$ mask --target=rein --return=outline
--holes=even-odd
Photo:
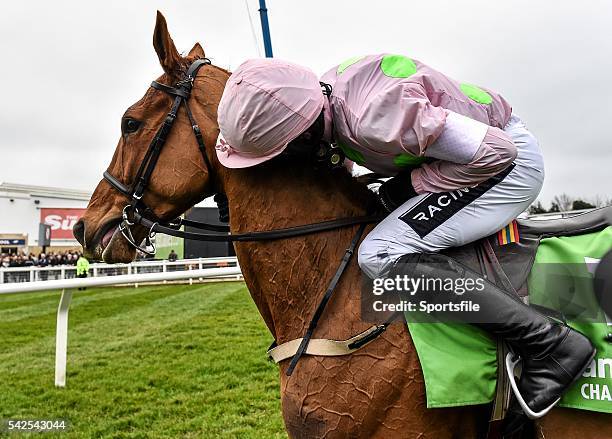
[[[134,212],[134,221],[149,229],[152,233],[161,233],[186,239],[194,240],[220,242],[242,242],[275,240],[307,235],[357,225],[376,223],[385,217],[381,215],[372,215],[349,217],[315,223],[263,231],[249,232],[238,234],[230,234],[228,226],[217,225],[188,220],[179,218],[176,223],[161,223],[153,221],[136,212]],[[182,226],[187,226],[204,230],[216,231],[221,233],[207,233],[187,232],[178,229]]]
[[[152,239],[157,232],[190,240],[225,242],[265,241],[290,238],[353,226],[360,225],[344,255],[308,327],[306,334],[295,347],[295,351],[286,343],[275,348],[283,353],[277,353],[278,361],[282,361],[281,355],[288,355],[293,358],[286,374],[291,375],[299,359],[305,354],[314,354],[308,347],[317,324],[341,277],[348,265],[365,229],[366,224],[374,223],[383,219],[385,215],[368,215],[343,218],[271,230],[231,234],[228,226],[218,225],[178,218],[169,222],[148,219],[147,214],[156,217],[152,209],[143,202],[142,198],[182,104],[184,106],[205,165],[209,173],[212,169],[206,150],[201,130],[195,120],[188,104],[195,78],[200,68],[210,63],[209,58],[195,60],[188,69],[184,78],[173,87],[153,81],[151,87],[175,97],[172,106],[151,142],[139,167],[132,185],[126,185],[107,171],[102,176],[111,186],[130,200],[123,210],[119,229],[126,240],[135,248],[147,254],[155,254],[155,249]],[[386,330],[389,322],[369,329],[344,342],[332,340],[315,340],[317,355],[346,355],[364,346],[376,338]],[[335,166],[344,159],[336,149],[328,149],[319,154],[322,161],[328,161]],[[136,242],[131,229],[136,224],[148,229],[144,246]],[[214,233],[198,232],[190,232],[179,230],[183,225]]]
[[[232,234],[228,226],[211,224],[179,218],[166,222],[148,219],[147,215],[154,211],[141,200],[147,187],[164,145],[175,121],[180,107],[184,105],[206,167],[210,173],[212,167],[207,154],[202,134],[188,104],[195,77],[202,66],[212,64],[208,58],[195,60],[187,70],[185,77],[173,87],[153,81],[150,86],[173,96],[174,101],[168,114],[150,144],[132,184],[127,186],[107,171],[102,176],[116,190],[131,200],[124,208],[119,228],[126,240],[135,248],[147,254],[155,254],[155,249],[152,240],[156,232],[191,240],[222,242],[239,242],[283,239],[358,225],[379,222],[384,216],[378,215],[369,215],[343,218],[273,230]],[[138,224],[149,230],[143,248],[136,241],[130,228]],[[218,233],[199,233],[182,231],[180,226],[186,226]]]

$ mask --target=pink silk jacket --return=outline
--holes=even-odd
[[[350,160],[371,170],[391,177],[406,169],[411,169],[411,180],[417,193],[446,191],[475,185],[500,172],[512,163],[517,153],[515,145],[503,129],[510,118],[512,109],[508,102],[497,93],[471,84],[461,83],[416,60],[400,55],[380,54],[349,59],[324,74],[321,80],[331,85],[333,90],[325,104],[326,138],[335,140]]]

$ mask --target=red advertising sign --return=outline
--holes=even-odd
[[[86,209],[76,208],[41,208],[41,222],[51,226],[51,239],[73,239],[72,228],[84,213]]]

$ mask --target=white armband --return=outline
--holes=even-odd
[[[466,164],[471,161],[482,143],[489,127],[489,125],[454,112],[449,110],[444,110],[448,113],[443,130],[435,142],[428,147],[425,151],[425,156],[460,164]]]

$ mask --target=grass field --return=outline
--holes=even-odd
[[[54,388],[55,317],[60,292],[0,296],[0,419],[67,419],[71,424],[70,432],[56,435],[63,438],[143,437],[264,438],[285,437],[280,411],[277,367],[266,360],[265,353],[271,338],[243,283],[226,283],[97,289],[75,293],[70,313],[67,386],[63,389]]]

